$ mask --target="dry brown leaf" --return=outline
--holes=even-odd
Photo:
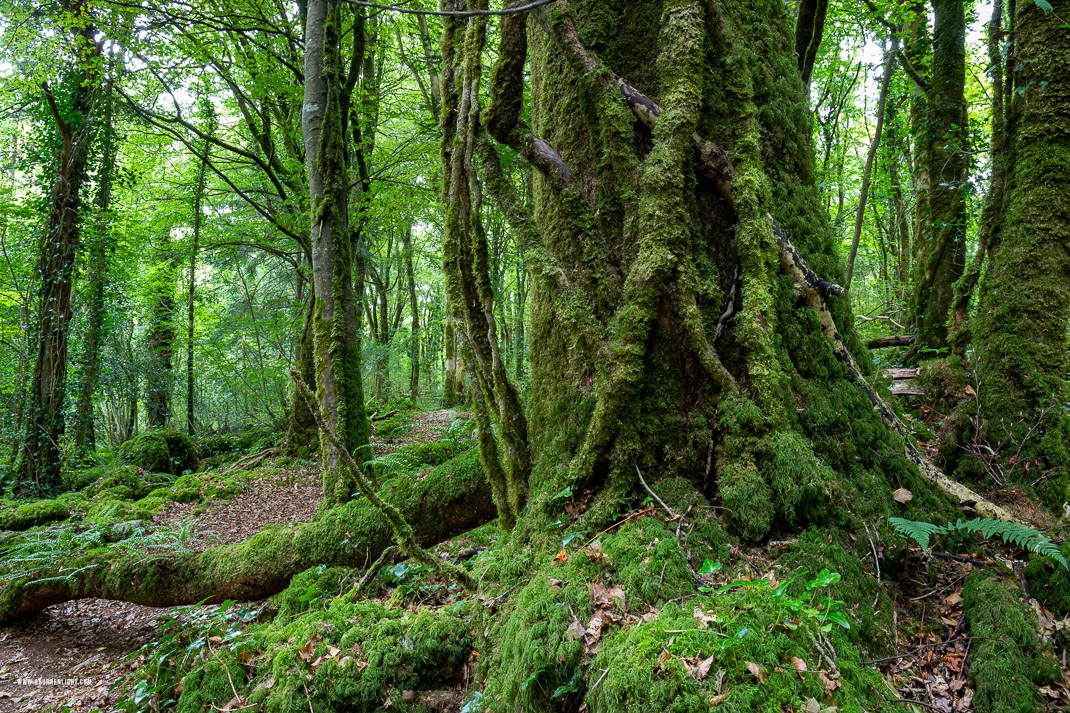
[[[716,622],[716,613],[708,614],[702,610],[701,606],[695,605],[693,612],[694,617],[704,629],[711,623]]]
[[[711,708],[719,705],[724,702],[727,698],[727,693],[724,693],[713,696],[710,700],[709,705]]]
[[[562,549],[558,554],[552,561],[556,563],[559,562],[567,562],[569,556],[566,550]]]
[[[757,678],[759,682],[764,684],[766,679],[766,673],[757,663],[748,661],[747,664],[748,671]]]
[[[836,678],[830,678],[823,670],[819,672],[819,676],[827,692],[831,692],[842,686],[842,682]]]
[[[602,549],[602,545],[600,541],[596,541],[586,547],[583,551],[585,556],[586,556],[593,561],[600,561],[605,558],[606,555]]]
[[[962,600],[962,596],[960,591],[955,591],[950,594],[944,599],[944,603],[949,606],[953,606],[957,604]]]
[[[702,681],[707,675],[714,660],[714,656],[712,656],[704,660],[697,660],[690,668],[690,675],[698,681]]]
[[[913,500],[913,494],[905,488],[899,488],[893,492],[892,496],[895,501],[899,503],[905,503]]]
[[[572,622],[566,631],[566,638],[569,640],[575,640],[583,637],[585,632],[585,628],[577,619]]]
[[[944,662],[950,670],[957,673],[961,671],[962,669],[964,654],[950,654],[943,657]]]
[[[549,578],[548,581],[551,586],[561,586],[565,583],[561,580],[552,578]]]
[[[794,668],[799,672],[801,678],[801,673],[809,671],[806,663],[803,659],[796,657],[792,657],[790,660]]]

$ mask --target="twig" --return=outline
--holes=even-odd
[[[876,578],[879,586],[881,583],[881,575],[877,552],[872,537],[871,538],[867,523],[863,520],[863,525],[870,545],[876,570]]]
[[[992,566],[994,562],[979,560],[974,558],[942,552],[932,551],[931,555],[939,559],[949,560],[981,566]]]
[[[388,557],[393,556],[396,547],[388,547],[381,553],[379,557],[365,573],[361,578],[353,589],[351,589],[347,599],[352,602],[356,599],[379,570],[382,564]]]
[[[931,648],[938,648],[962,640],[969,642],[976,639],[985,640],[1002,640],[991,637],[960,637],[927,644],[922,644],[907,653],[880,658],[874,660],[860,661],[858,665],[869,665],[906,658],[915,654],[924,649]]]
[[[639,478],[640,482],[644,488],[666,512],[669,515],[670,519],[676,519],[676,516],[671,509],[649,486],[644,479],[637,465],[634,465]]]
[[[932,704],[931,704],[913,699],[899,698],[895,699],[884,699],[890,703],[904,703],[920,705],[933,710],[941,710]]]
[[[680,518],[676,529],[675,536],[678,545],[680,545],[680,541],[681,531],[686,518],[691,511],[694,505],[693,501],[687,508],[683,514]]]

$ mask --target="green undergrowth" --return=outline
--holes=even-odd
[[[1070,616],[1070,573],[1054,558],[1033,553],[1024,569],[1024,573],[1031,596],[1037,599],[1061,618]],[[1064,558],[1070,558],[1070,545],[1064,545],[1060,548]]]
[[[1049,644],[1042,643],[1038,635],[1037,616],[1030,606],[1020,598],[1020,589],[1010,574],[989,569],[974,572],[967,579],[963,591],[964,611],[970,634],[975,637],[972,648],[969,680],[974,687],[973,709],[978,713],[1030,713],[1046,709],[1036,692],[1038,687],[1061,681],[1060,667]]]
[[[337,585],[338,569],[319,571],[313,569],[296,578],[289,588],[274,599],[283,606],[274,617],[263,623],[264,611],[226,603],[218,608],[190,607],[166,617],[158,641],[140,653],[149,653],[150,666],[127,679],[121,710],[140,711],[158,701],[165,709],[188,713],[222,708],[238,694],[250,708],[275,713],[366,711],[381,709],[388,700],[392,711],[427,711],[417,700],[423,692],[463,682],[467,662],[475,649],[475,640],[466,617],[451,608],[391,608],[375,602],[349,602],[340,597],[306,597],[309,588],[329,581]],[[286,603],[302,600],[319,602],[310,610],[296,612]]]

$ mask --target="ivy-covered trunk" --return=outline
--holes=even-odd
[[[1070,250],[1070,117],[1065,109],[1070,103],[1070,33],[1064,28],[1070,2],[1062,0],[1047,14],[1033,2],[1017,2],[1017,16],[1007,18],[1013,29],[1011,85],[1003,100],[1008,103],[1005,182],[1001,203],[989,227],[987,271],[981,281],[977,312],[972,322],[982,423],[979,439],[994,446],[1005,443],[1001,458],[1015,485],[1037,484],[1049,505],[1057,509],[1066,499],[1067,426],[1063,405],[1066,397],[1067,325],[1070,318]]]
[[[149,356],[145,399],[146,415],[150,428],[161,428],[166,426],[172,414],[172,400],[174,360],[177,335],[177,310],[176,293],[179,261],[169,233],[161,237],[160,260],[153,275],[151,315],[147,336]]]
[[[961,0],[933,0],[934,20],[929,85],[925,90],[916,131],[917,213],[915,245],[913,328],[916,333],[915,344],[908,356],[908,362],[925,357],[927,350],[939,350],[949,347],[948,326],[956,281],[962,276],[965,264],[966,248],[969,154],[966,104],[964,95],[966,64],[965,39],[965,8]]]
[[[65,2],[62,9],[74,19],[72,32],[79,54],[77,65],[67,76],[66,96],[56,97],[47,82],[43,86],[44,97],[56,127],[59,141],[56,154],[55,175],[42,237],[37,269],[40,281],[36,330],[36,354],[29,391],[23,440],[19,460],[16,490],[23,495],[54,491],[60,487],[63,456],[60,445],[65,431],[64,404],[67,383],[68,349],[75,256],[80,243],[81,191],[86,178],[88,151],[91,137],[90,118],[95,91],[99,85],[101,48],[82,2]]]
[[[340,100],[340,3],[327,0],[310,0],[305,21],[305,83],[302,124],[310,191],[314,304],[313,327],[317,397],[330,425],[357,461],[367,458],[369,424],[364,403],[353,278],[353,250],[348,219],[348,180],[343,117],[347,111]],[[328,438],[320,437],[324,463],[324,508],[349,500],[355,492],[355,478],[345,468]]]
[[[76,456],[91,459],[96,448],[95,395],[100,372],[105,310],[105,287],[110,241],[111,220],[110,205],[112,178],[115,160],[113,117],[113,97],[109,87],[105,108],[101,140],[103,147],[98,179],[95,224],[87,246],[89,254],[88,287],[86,291],[87,313],[82,379],[79,387],[74,434],[74,452]]]

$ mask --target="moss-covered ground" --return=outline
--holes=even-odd
[[[774,483],[777,494],[762,537],[751,536],[746,515],[730,513],[723,499],[706,497],[687,478],[651,478],[651,486],[675,517],[649,496],[622,497],[610,515],[585,513],[582,498],[565,490],[544,503],[523,539],[487,524],[434,548],[470,571],[481,585],[472,595],[414,562],[385,558],[371,572],[362,567],[314,566],[293,577],[285,591],[260,602],[184,607],[166,612],[155,641],[138,655],[139,666],[122,679],[108,705],[131,711],[259,710],[276,712],[397,710],[402,711],[909,711],[944,705],[976,711],[1041,711],[1064,694],[1057,652],[1067,643],[1061,633],[1044,638],[1033,607],[1005,563],[1022,562],[1030,593],[1059,618],[1070,614],[1070,578],[1057,562],[977,539],[949,538],[932,544],[990,566],[933,557],[894,533],[883,512],[819,505],[824,500],[842,504],[864,496],[864,480],[849,488],[804,449],[800,458],[788,435],[755,449],[763,481]],[[208,508],[241,494],[263,469],[286,468],[290,461],[283,456],[256,465],[252,472],[211,465],[186,475],[153,474],[121,460],[70,475],[79,488],[50,501],[2,503],[9,543],[60,531],[101,534],[99,546],[147,536],[133,529],[172,502]],[[476,458],[471,439],[452,433],[438,440],[401,442],[372,463],[380,478],[395,485],[458,473]],[[892,513],[937,522],[949,514],[926,497]],[[233,461],[262,447],[254,438],[246,449],[216,450]],[[816,402],[807,419],[824,419]],[[401,422],[389,439],[414,427]],[[275,529],[254,537],[271,541]],[[174,544],[160,539],[159,554]]]

